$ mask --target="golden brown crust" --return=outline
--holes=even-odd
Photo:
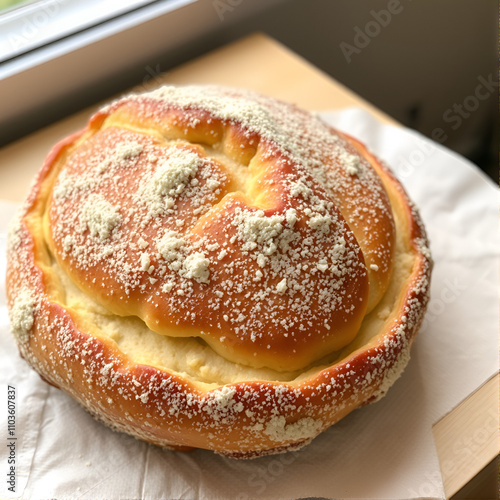
[[[371,310],[383,293],[391,273],[391,239],[393,227],[389,204],[374,175],[369,182],[353,182],[355,176],[329,157],[334,150],[323,145],[317,155],[326,173],[336,178],[319,181],[301,174],[300,154],[289,154],[283,145],[266,137],[266,114],[245,126],[196,108],[180,113],[180,104],[145,98],[126,99],[102,112],[93,120],[85,141],[75,146],[55,184],[49,207],[48,243],[59,264],[86,293],[94,295],[115,314],[140,316],[154,332],[175,336],[199,336],[224,357],[246,364],[285,370],[301,368],[350,342],[358,330],[368,305]],[[235,166],[221,163],[206,144],[235,162],[245,161]],[[293,193],[298,181],[314,190],[315,196]],[[356,217],[364,204],[375,220],[366,231],[366,215]],[[372,207],[362,200],[374,200],[376,193],[380,206]],[[190,277],[189,263],[202,274]],[[301,114],[290,107],[284,109],[292,116]],[[329,139],[335,132],[321,130]],[[173,167],[178,168],[179,175],[170,174]],[[328,192],[341,184],[339,192]],[[369,290],[373,300],[367,304]]]
[[[325,126],[306,113],[270,99],[235,90],[174,88],[143,96],[125,98],[93,116],[87,129],[63,141],[49,154],[9,239],[7,289],[13,329],[22,355],[46,380],[69,393],[96,417],[113,427],[160,446],[210,449],[229,456],[249,458],[300,447],[358,406],[381,397],[405,366],[428,300],[431,263],[424,230],[416,211],[396,179],[360,142]],[[137,315],[154,331],[165,336],[198,336],[230,362],[305,373],[289,380],[240,380],[213,388],[167,368],[136,363],[111,339],[84,328],[87,312],[67,306],[66,291],[52,269],[57,265],[86,293],[107,309],[107,315]],[[363,334],[380,314],[377,305],[390,299],[390,312],[375,334]],[[300,139],[282,138],[289,120]],[[308,266],[316,268],[314,273],[298,271]],[[305,315],[310,325],[298,328]]]

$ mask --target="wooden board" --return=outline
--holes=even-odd
[[[434,425],[433,432],[440,463],[446,495],[450,497],[463,488],[469,482],[498,455],[499,447],[498,439],[499,419],[498,403],[499,389],[499,379],[498,375],[485,383],[482,387],[467,398],[451,412]],[[482,496],[477,498],[489,498]]]
[[[297,104],[309,110],[333,110],[354,106],[366,109],[384,123],[398,125],[396,121],[342,85],[278,43],[262,34],[255,34],[220,49],[159,76],[148,78],[145,74],[145,83],[131,90],[149,90],[163,83],[212,83],[250,88]],[[492,461],[499,452],[498,437],[498,387],[499,379],[498,374],[434,426],[434,434],[441,464],[446,494],[449,499]],[[0,150],[0,199],[19,202],[23,200],[31,181],[51,146],[71,132],[83,127],[91,113],[102,104],[98,103],[93,106],[7,146]],[[475,457],[470,458],[471,451]]]

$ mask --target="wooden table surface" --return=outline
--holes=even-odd
[[[132,90],[150,90],[163,83],[211,83],[250,88],[297,104],[307,109],[319,111],[341,109],[354,106],[366,109],[384,123],[399,125],[396,121],[309,63],[265,35],[255,34],[224,47],[148,81]],[[442,467],[445,490],[448,498],[457,492],[498,455],[498,386],[499,380],[498,376],[486,383],[434,426],[433,431],[441,465],[453,463],[453,467]],[[50,147],[60,139],[84,126],[90,114],[102,104],[98,103],[90,109],[86,109],[5,147],[0,150],[0,200],[20,202],[24,199],[33,176],[39,168]],[[478,435],[482,436],[479,447],[473,455],[460,456],[467,451],[466,447],[457,447],[456,443],[466,443]]]

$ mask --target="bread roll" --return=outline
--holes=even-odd
[[[22,356],[46,381],[68,393],[103,423],[156,445],[178,449],[205,448],[227,456],[250,458],[299,448],[360,405],[379,399],[403,371],[428,302],[431,262],[425,232],[415,208],[392,173],[357,140],[326,125],[315,116],[292,105],[247,91],[208,86],[169,87],[120,99],[93,115],[86,128],[57,144],[49,154],[18,217],[11,226],[8,242],[7,293],[12,329]]]

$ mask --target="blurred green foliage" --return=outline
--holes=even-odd
[[[27,2],[32,0],[0,0],[0,11],[2,11],[7,9],[24,3],[29,3]]]

